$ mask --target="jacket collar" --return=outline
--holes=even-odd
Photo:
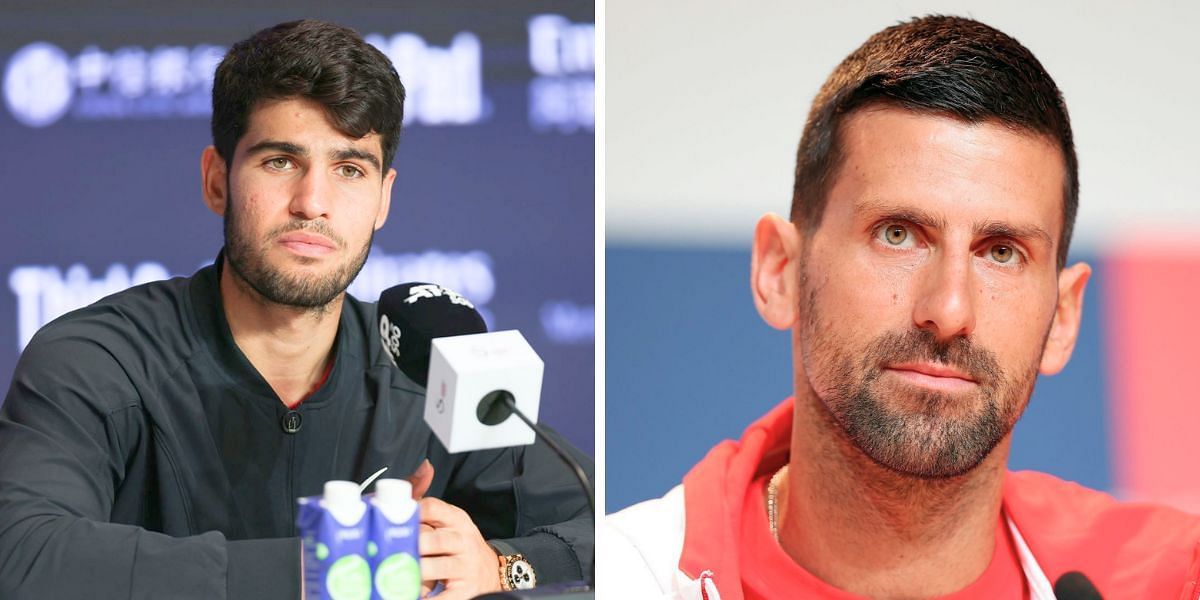
[[[792,423],[794,398],[788,398],[748,427],[739,441],[728,440],[719,444],[683,478],[686,520],[683,547],[678,566],[684,581],[691,582],[687,587],[700,591],[715,583],[723,583],[726,590],[740,589],[740,577],[739,559],[735,541],[740,538],[743,491],[758,477],[774,472],[788,462]],[[1054,596],[1048,578],[1041,568],[1017,526],[1004,508],[1005,520],[1013,536],[1023,570],[1031,591],[1031,600],[1053,600]],[[1010,489],[1006,479],[1006,492]],[[732,597],[741,598],[736,592]]]

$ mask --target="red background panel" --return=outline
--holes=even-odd
[[[1124,498],[1165,502],[1193,511],[1200,511],[1200,404],[1200,386],[1196,385],[1200,369],[1200,317],[1197,312],[1200,295],[1200,248],[1179,249],[1158,245],[1132,248],[1110,256],[1103,265],[1107,329],[1109,333],[1106,361],[1111,385],[1110,416],[1115,492]]]

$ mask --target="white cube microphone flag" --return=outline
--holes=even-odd
[[[517,330],[486,333],[486,324],[470,302],[454,292],[435,284],[407,283],[384,290],[378,304],[381,339],[385,352],[410,379],[426,387],[425,420],[450,453],[531,444],[535,438],[534,432],[517,418],[509,418],[508,397],[534,423],[537,419],[544,363]]]
[[[429,368],[425,420],[450,453],[472,450],[533,444],[536,433],[515,417],[511,419],[502,395],[509,394],[520,411],[533,421],[537,422],[544,363],[517,330],[495,332],[432,339],[432,350]]]

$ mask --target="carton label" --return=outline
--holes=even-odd
[[[310,600],[370,600],[372,590],[371,567],[367,560],[367,534],[368,520],[365,515],[355,524],[348,526],[342,524],[320,504],[320,497],[300,498],[297,523],[304,550],[305,599]]]
[[[369,512],[371,523],[373,579],[375,594],[373,598],[380,600],[415,600],[420,597],[421,583],[418,542],[419,522],[419,512],[414,510],[409,518],[401,522],[393,521],[372,501]]]

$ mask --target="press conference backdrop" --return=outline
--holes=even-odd
[[[1030,406],[1014,432],[1010,468],[1040,470],[1130,499],[1150,499],[1200,511],[1200,485],[1193,459],[1200,454],[1200,407],[1195,391],[1200,325],[1192,300],[1200,293],[1200,202],[1194,189],[1200,121],[1192,105],[1200,90],[1196,78],[1178,76],[1200,68],[1200,49],[1189,41],[1200,7],[1176,3],[969,1],[758,2],[754,3],[610,0],[606,5],[606,409],[605,430],[606,512],[664,493],[716,442],[732,437],[792,392],[790,334],[768,328],[754,310],[749,291],[749,246],[755,221],[765,211],[787,214],[794,155],[811,99],[834,66],[875,31],[912,16],[937,13],[973,16],[1013,35],[1033,51],[1063,90],[1071,114],[1080,164],[1081,200],[1072,258],[1093,264],[1080,336],[1070,365],[1058,376],[1039,378]]]
[[[0,7],[0,199],[0,382],[6,390],[18,356],[35,331],[53,318],[134,284],[191,273],[213,260],[222,244],[222,222],[201,203],[199,153],[210,141],[212,73],[229,45],[266,26],[299,18],[322,18],[352,27],[391,58],[407,89],[404,128],[394,166],[397,172],[389,222],[375,237],[370,257],[349,292],[373,302],[386,287],[413,280],[438,282],[469,297],[484,313],[492,330],[519,328],[546,362],[540,417],[590,454],[594,435],[594,8],[590,2],[415,2],[342,5],[324,2],[254,3],[253,7],[179,1],[101,9],[93,2],[50,2]]]

